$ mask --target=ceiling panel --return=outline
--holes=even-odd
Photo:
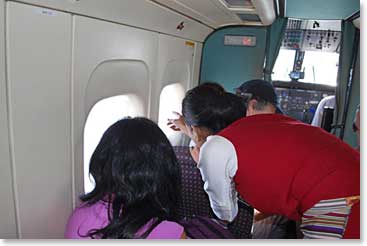
[[[174,10],[185,14],[208,25],[213,28],[217,28],[227,23],[234,23],[239,21],[232,13],[216,0],[215,1],[211,0],[157,0],[153,1],[168,7]]]
[[[215,29],[223,26],[230,25],[270,25],[275,18],[275,14],[273,0],[150,0],[185,15],[189,16],[196,20],[201,22]]]

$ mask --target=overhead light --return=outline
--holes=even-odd
[[[219,0],[227,6],[227,8],[238,8],[253,9],[254,7],[251,1],[252,0]]]
[[[261,21],[258,15],[252,14],[246,14],[238,13],[237,16],[243,21],[254,21],[261,22]]]

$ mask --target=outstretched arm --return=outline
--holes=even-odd
[[[186,127],[183,116],[181,114],[177,112],[172,112],[178,117],[175,119],[168,119],[167,125],[173,130],[176,131],[180,131],[186,135],[189,136],[189,133]]]

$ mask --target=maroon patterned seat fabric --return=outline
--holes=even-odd
[[[211,209],[208,197],[203,188],[204,183],[203,183],[200,172],[190,154],[189,147],[183,146],[173,146],[178,160],[181,166],[181,172],[182,192],[178,212],[179,219],[189,218],[193,218],[198,216],[202,216],[215,218],[215,216]],[[253,208],[250,207],[242,203],[239,203],[239,213],[235,219],[228,227],[229,231],[238,238],[251,238],[251,230],[253,218]]]

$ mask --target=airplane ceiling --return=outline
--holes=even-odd
[[[149,0],[196,20],[211,28],[216,29],[224,26],[235,25],[249,25],[266,26],[272,24],[278,15],[297,19],[320,20],[340,20],[349,18],[357,13],[359,17],[360,5],[359,0]]]
[[[169,8],[175,11],[190,17],[214,29],[224,26],[231,25],[270,25],[275,20],[276,16],[274,2],[273,0],[151,0],[151,1]]]

